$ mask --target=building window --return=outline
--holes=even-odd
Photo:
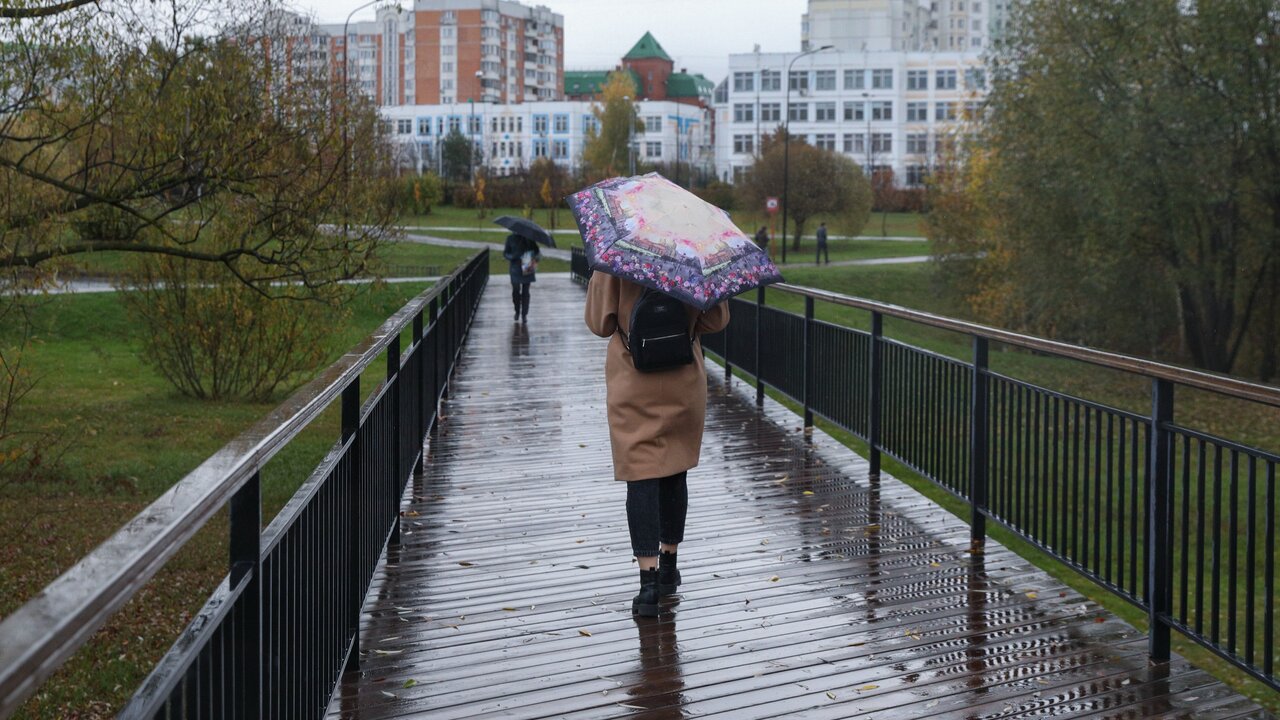
[[[569,156],[568,148],[569,144],[567,140],[562,140],[558,139],[553,141],[552,149],[553,151],[553,158],[558,159],[567,159]]]
[[[450,74],[455,71],[453,62],[441,62],[441,72],[444,73]]]
[[[553,119],[553,132],[557,134],[569,133],[569,116],[566,114],[556,114]]]
[[[928,114],[927,110],[928,104],[924,102],[908,102],[906,105],[906,118],[908,122],[927,122],[928,118]]]
[[[760,103],[760,120],[763,122],[781,122],[781,103]]]
[[[735,104],[733,107],[733,118],[734,122],[754,122],[754,105],[750,104]]]
[[[834,91],[836,88],[836,70],[817,70],[814,74],[815,91]]]
[[[656,133],[661,132],[662,126],[662,116],[644,116],[644,133]]]
[[[412,134],[412,119],[397,119],[397,134],[403,135]]]
[[[461,132],[461,117],[454,116],[449,118],[449,133]]]
[[[872,75],[872,89],[893,89],[893,69],[876,69],[871,71]]]
[[[801,71],[791,71],[789,77],[789,89],[793,91],[807,91],[809,87],[809,73],[806,69]]]
[[[892,135],[889,133],[873,133],[871,137],[872,153],[892,153]]]
[[[534,158],[542,158],[547,157],[548,151],[547,141],[544,139],[534,139],[532,144],[533,154]]]
[[[431,118],[418,118],[418,128],[417,135],[431,135]]]
[[[836,102],[820,102],[815,104],[815,120],[821,122],[834,122],[836,119]]]
[[[469,132],[472,134],[481,134],[483,130],[483,116],[469,116]]]
[[[893,101],[876,101],[871,103],[872,121],[891,121],[893,118]]]
[[[980,68],[969,68],[965,70],[965,88],[969,90],[978,90],[985,89],[986,85],[985,76],[985,72]]]
[[[455,52],[455,46],[451,45],[441,45],[441,54],[445,56],[453,56]]]
[[[600,128],[598,119],[593,115],[583,115],[583,131],[587,134],[594,134],[598,133]]]
[[[916,154],[928,154],[928,137],[927,133],[910,133],[906,135],[906,149],[907,153]]]
[[[836,137],[834,133],[827,133],[825,134],[818,134],[814,136],[814,143],[815,147],[821,150],[835,151],[836,147]]]
[[[533,132],[539,134],[546,134],[548,130],[548,116],[544,115],[533,115]]]
[[[450,39],[454,38],[454,34],[455,30],[453,26],[446,26],[441,28],[441,32],[440,35],[442,39]]]
[[[935,89],[942,90],[955,90],[957,86],[957,74],[955,69],[949,70],[937,70],[935,80]]]
[[[860,90],[865,89],[865,71],[861,69],[854,70],[848,69],[844,71],[844,78],[843,85],[845,90]]]
[[[454,80],[451,78],[446,78],[441,80],[441,84],[440,86],[442,90],[454,90]]]
[[[754,73],[750,72],[735,72],[733,75],[733,90],[736,92],[749,92],[754,91]]]
[[[865,153],[865,139],[863,133],[847,133],[843,135],[843,152],[849,154],[858,154]]]
[[[796,121],[808,121],[808,103],[800,103],[798,104],[789,105],[789,120],[793,122]]]
[[[907,90],[928,90],[928,70],[907,70]]]
[[[935,120],[942,121],[954,121],[956,118],[956,103],[948,102],[940,102],[935,104]]]
[[[733,143],[734,153],[743,154],[750,154],[754,152],[754,136],[750,135],[733,135]]]
[[[927,177],[927,170],[924,166],[918,165],[907,165],[906,172],[905,184],[910,187],[917,187],[925,184]]]
[[[846,121],[861,121],[865,120],[865,103],[861,102],[856,102],[846,101],[843,105],[843,119]]]
[[[649,141],[645,143],[645,157],[650,159],[662,157],[662,143],[660,142]]]
[[[970,101],[965,103],[965,119],[971,121],[975,121],[981,116],[982,110],[982,104],[978,101]]]

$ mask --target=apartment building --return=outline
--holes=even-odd
[[[582,151],[587,138],[598,129],[598,121],[592,111],[596,103],[588,101],[534,101],[517,104],[458,103],[383,107],[381,113],[397,143],[400,165],[407,170],[440,172],[442,140],[455,130],[475,142],[481,150],[480,166],[499,176],[519,174],[536,160],[547,156],[573,173],[582,166]],[[644,125],[635,132],[631,147],[637,164],[662,164],[672,168],[698,168],[700,172],[712,167],[710,111],[675,99],[636,102],[637,114]]]
[[[295,13],[277,12],[269,19],[268,35],[286,39],[272,43],[273,65],[293,73],[325,71],[336,81],[346,80],[382,106],[467,102],[510,103],[561,99],[564,73],[564,17],[543,6],[530,6],[509,0],[415,0],[410,11],[393,2],[377,7],[372,20],[319,24]]]
[[[807,13],[802,16],[802,50],[830,45],[839,52],[932,51],[957,52],[981,52],[1002,33],[1007,23],[1011,4],[1017,0],[810,0]]]

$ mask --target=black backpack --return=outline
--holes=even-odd
[[[688,317],[684,303],[670,295],[647,288],[632,309],[629,334],[619,329],[624,345],[631,354],[634,365],[639,372],[656,372],[693,363],[693,340],[688,330]]]

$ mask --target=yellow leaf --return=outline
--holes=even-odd
[[[826,692],[826,696],[830,699],[834,700],[836,697],[834,693],[830,692]]]
[[[879,686],[875,684],[867,684],[857,688],[858,691],[868,691],[878,689]]]
[[[803,490],[803,495],[810,496],[814,495],[813,491],[806,490],[804,492]]]
[[[780,577],[776,575],[770,578],[770,582],[778,582],[780,579]]]
[[[592,633],[584,629],[581,629],[578,631],[581,636],[588,637],[592,637]]]
[[[1029,599],[1037,599],[1038,596],[1036,592],[1027,592],[1026,595]]]

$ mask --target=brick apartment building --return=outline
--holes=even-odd
[[[392,2],[376,9],[374,20],[351,21],[345,28],[343,23],[318,24],[294,13],[280,12],[272,21],[271,34],[283,34],[288,41],[274,45],[281,55],[272,62],[293,72],[322,71],[339,81],[345,68],[350,83],[383,106],[468,102],[513,103],[562,99],[564,31],[563,17],[544,6],[530,6],[508,0],[415,0],[411,11]]]

